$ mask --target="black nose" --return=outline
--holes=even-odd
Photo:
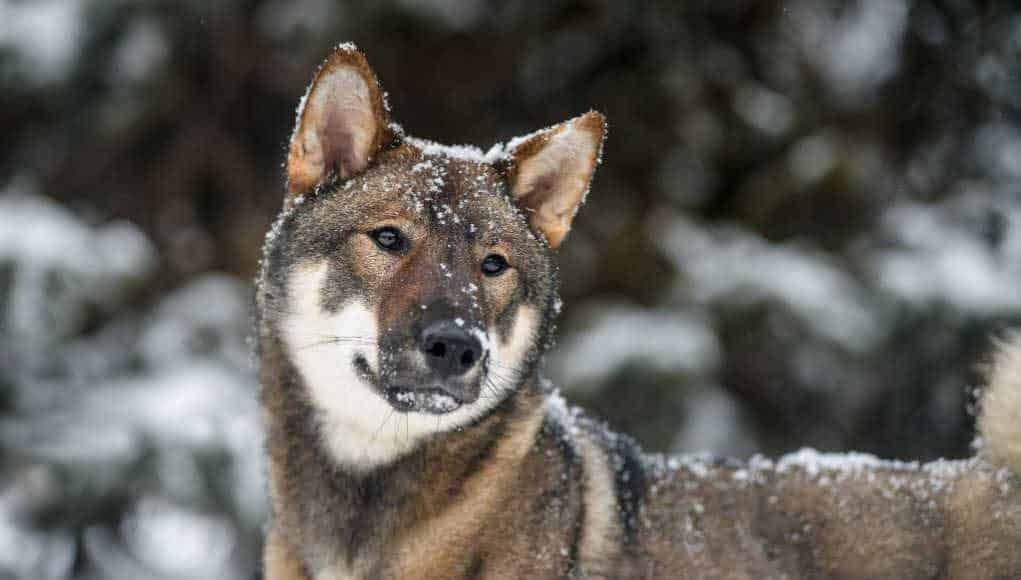
[[[473,367],[482,356],[482,347],[480,342],[477,338],[455,323],[446,321],[438,321],[429,325],[423,330],[421,344],[427,364],[442,377],[458,376],[465,373]]]

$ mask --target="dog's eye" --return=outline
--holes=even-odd
[[[487,276],[497,276],[504,272],[509,266],[506,260],[503,256],[496,254],[487,255],[482,262],[481,267],[483,274]]]
[[[368,233],[380,249],[390,252],[398,252],[402,251],[406,248],[407,244],[406,238],[400,230],[392,227],[384,227]]]

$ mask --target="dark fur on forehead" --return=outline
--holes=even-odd
[[[344,182],[320,188],[318,192],[310,195],[295,213],[298,237],[291,240],[303,258],[327,257],[334,249],[341,234],[364,229],[367,224],[393,219],[410,221],[434,234],[450,235],[460,230],[466,239],[477,238],[484,244],[506,244],[506,249],[527,262],[522,266],[534,266],[534,257],[549,262],[551,258],[528,227],[526,219],[509,197],[505,178],[497,168],[488,164],[440,156],[425,156],[415,147],[403,145],[382,153],[379,161],[362,174]]]
[[[323,186],[310,196],[311,215],[321,224],[345,225],[390,217],[408,219],[437,230],[447,225],[454,226],[459,222],[446,223],[443,210],[438,217],[434,210],[449,207],[460,220],[466,217],[488,218],[475,224],[483,236],[490,229],[493,236],[527,235],[528,229],[519,211],[508,196],[507,185],[502,173],[492,165],[438,156],[427,156],[411,145],[402,145],[382,153],[378,162],[363,173],[343,182]],[[383,213],[382,208],[400,202],[406,211],[402,214]],[[429,220],[424,212],[439,218]],[[464,220],[463,225],[467,229],[470,223]]]
[[[529,303],[541,313],[543,339],[550,330],[557,285],[552,251],[535,236],[517,205],[511,200],[504,167],[443,155],[428,155],[415,145],[401,143],[382,152],[365,171],[347,180],[318,187],[292,206],[282,222],[279,235],[267,249],[267,264],[271,274],[281,267],[308,261],[332,260],[327,283],[323,289],[323,306],[334,311],[351,299],[359,297],[369,303],[386,297],[371,296],[351,272],[353,258],[345,253],[346,241],[353,235],[361,235],[381,225],[411,226],[415,231],[408,234],[468,249],[493,247],[506,254],[520,277],[519,287],[507,308],[497,316],[498,332],[504,337],[509,334],[517,307]],[[450,266],[473,274],[479,266],[474,251],[456,253],[461,258]],[[287,253],[273,260],[271,253]]]

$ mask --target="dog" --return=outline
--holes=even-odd
[[[301,102],[286,161],[287,191],[282,211],[266,238],[257,289],[258,345],[271,512],[264,553],[265,577],[271,580],[514,578],[850,578],[873,579],[1021,578],[1021,405],[1021,347],[1004,345],[995,356],[979,418],[981,451],[974,459],[923,464],[882,461],[866,455],[826,455],[803,451],[774,461],[758,458],[744,463],[703,458],[644,456],[634,442],[569,408],[537,371],[559,310],[554,252],[566,236],[599,162],[607,123],[594,111],[488,150],[440,144],[408,136],[390,120],[384,93],[363,54],[347,43],[326,58]]]

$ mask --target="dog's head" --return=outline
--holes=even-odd
[[[557,309],[556,274],[551,251],[561,243],[583,198],[598,160],[604,133],[604,118],[595,111],[483,153],[473,148],[444,146],[407,137],[390,121],[382,90],[361,53],[349,45],[338,48],[321,67],[301,104],[287,159],[288,196],[283,213],[267,239],[259,301],[264,327],[276,338],[300,377],[331,451],[344,463],[369,467],[392,460],[432,433],[462,427],[495,408],[532,376]]]

